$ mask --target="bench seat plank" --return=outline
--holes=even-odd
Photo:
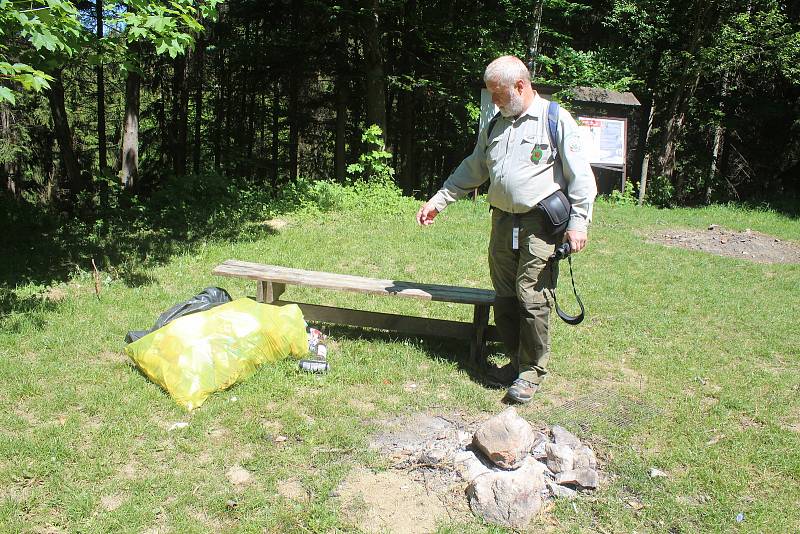
[[[403,281],[383,280],[358,276],[312,271],[233,260],[228,260],[215,268],[213,273],[217,275],[236,277],[283,284],[313,287],[323,289],[342,290],[367,294],[398,296],[426,300],[489,306],[493,304],[495,297],[495,292],[491,290],[434,284],[423,284]]]

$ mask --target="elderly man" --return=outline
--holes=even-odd
[[[573,253],[585,248],[596,188],[594,176],[584,154],[576,122],[564,109],[554,107],[550,117],[557,118],[557,139],[550,139],[552,129],[548,127],[549,102],[540,97],[530,84],[530,73],[522,61],[512,56],[503,56],[491,62],[484,72],[484,82],[500,112],[480,133],[476,147],[445,182],[443,186],[417,213],[417,223],[426,226],[447,206],[489,179],[488,199],[492,208],[492,225],[489,248],[489,264],[492,283],[496,292],[495,321],[511,361],[505,385],[513,381],[507,391],[507,398],[520,403],[529,402],[546,375],[550,349],[549,320],[551,307],[548,292],[554,289],[557,276],[557,263],[547,261],[559,243],[568,242]],[[552,200],[556,194],[563,198],[565,227],[554,226],[542,206]]]

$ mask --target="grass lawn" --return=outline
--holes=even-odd
[[[136,280],[107,277],[98,301],[90,275],[80,273],[68,281],[28,283],[9,288],[0,306],[0,526],[2,532],[215,532],[226,531],[323,532],[356,530],[354,521],[330,494],[357,465],[386,470],[387,460],[367,449],[368,438],[381,419],[419,412],[455,412],[487,417],[503,409],[502,391],[481,386],[461,364],[469,349],[465,342],[410,338],[356,329],[330,328],[332,373],[321,376],[301,374],[293,360],[263,367],[250,379],[210,398],[202,407],[188,414],[134,368],[123,354],[125,332],[148,327],[163,310],[213,284],[226,288],[235,297],[255,294],[255,283],[210,276],[211,268],[228,258],[418,282],[490,287],[486,257],[489,218],[485,203],[464,201],[450,207],[431,228],[420,228],[412,221],[418,203],[404,198],[386,209],[289,215],[280,231],[253,222],[238,240],[204,242],[143,271]],[[596,492],[556,506],[532,528],[561,532],[800,532],[800,302],[800,265],[761,264],[647,243],[647,234],[670,228],[704,228],[713,223],[737,230],[748,228],[800,243],[800,221],[774,213],[725,208],[662,210],[599,202],[588,249],[575,258],[576,279],[587,308],[587,321],[574,328],[555,319],[551,375],[533,402],[518,411],[528,420],[564,425],[591,443],[609,480]],[[457,320],[472,320],[470,307],[289,288],[287,299]],[[468,519],[440,524],[440,532],[505,532]],[[225,475],[237,465],[253,475],[249,484],[234,486]],[[303,500],[292,499],[279,489],[289,481],[308,496]],[[561,293],[565,306],[574,312],[567,277],[562,274]],[[651,466],[667,472],[668,478],[650,478]],[[188,422],[187,427],[169,431],[174,422]]]

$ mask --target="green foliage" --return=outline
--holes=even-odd
[[[661,207],[670,207],[674,205],[675,190],[671,181],[662,175],[657,175],[650,178],[647,185],[645,201],[650,204]]]
[[[296,212],[312,217],[323,212],[352,212],[357,211],[375,214],[396,213],[398,201],[402,196],[402,192],[392,180],[384,177],[368,180],[356,179],[344,185],[330,181],[313,181],[302,179],[281,189],[281,193],[275,206],[282,213]]]
[[[718,72],[746,72],[762,76],[767,72],[777,72],[796,85],[800,83],[800,29],[797,24],[793,24],[777,4],[772,3],[761,10],[750,10],[732,15],[721,27],[718,39],[704,51],[703,61],[716,68]]]
[[[48,87],[52,77],[44,71],[74,56],[77,50],[86,39],[84,30],[80,23],[77,9],[71,2],[58,0],[34,1],[22,5],[6,0],[0,0],[0,84],[0,102],[16,103],[15,86],[20,86],[26,91],[38,91]],[[27,45],[20,48],[18,44],[18,38]],[[10,57],[24,60],[11,62]]]
[[[126,38],[129,43],[140,40],[150,42],[154,45],[157,54],[167,53],[173,59],[192,45],[195,35],[204,31],[201,21],[204,17],[213,20],[216,16],[216,8],[223,0],[213,0],[202,2],[191,0],[174,0],[162,3],[148,0],[130,0],[123,2],[129,8],[120,15],[119,20],[127,29]]]
[[[354,532],[365,508],[348,509],[334,491],[350,473],[383,472],[394,460],[367,450],[371,434],[393,432],[383,423],[412,422],[398,430],[414,433],[422,420],[460,413],[465,420],[481,420],[504,409],[502,390],[486,387],[465,361],[467,342],[329,326],[331,373],[315,376],[298,372],[295,360],[264,366],[252,377],[211,398],[202,408],[189,415],[133,367],[122,352],[126,331],[149,326],[162,311],[211,285],[221,285],[237,298],[256,294],[253,281],[211,276],[211,268],[228,258],[399,280],[488,287],[490,279],[485,257],[488,229],[485,203],[457,202],[431,228],[422,229],[412,220],[418,204],[402,198],[396,205],[397,214],[361,223],[372,215],[366,211],[331,212],[312,218],[289,216],[280,231],[258,224],[229,236],[183,244],[181,235],[153,234],[149,262],[128,250],[128,272],[114,271],[101,261],[101,298],[95,298],[90,263],[75,264],[68,278],[35,278],[26,267],[63,261],[60,247],[2,249],[0,267],[6,275],[12,262],[29,278],[0,286],[0,458],[0,480],[14,495],[0,503],[0,531],[55,530],[78,532],[167,530],[177,532],[259,531],[282,532]],[[796,265],[763,264],[652,244],[644,237],[680,228],[705,229],[712,222],[738,231],[748,228],[787,240],[800,236],[800,221],[771,212],[721,206],[668,210],[615,205],[598,201],[588,248],[574,257],[575,272],[589,316],[578,328],[552,318],[553,350],[548,378],[534,402],[516,409],[525,420],[565,426],[590,443],[602,461],[603,483],[593,494],[554,503],[537,522],[556,524],[556,532],[723,532],[793,532],[800,519],[797,393],[799,340],[797,334],[799,272]],[[471,306],[288,287],[285,299],[324,305],[471,322]],[[508,531],[482,523],[467,512],[444,518],[437,531],[485,534]],[[193,194],[198,211],[228,185],[209,175],[178,191],[186,198]],[[254,483],[233,486],[224,475],[233,464],[248,470]],[[172,238],[180,242],[156,263],[152,256]],[[303,504],[284,493],[288,481],[302,489]],[[647,476],[650,466],[669,473],[664,479]],[[490,346],[493,358],[504,362],[500,344]],[[568,273],[563,271],[559,290],[569,292]],[[5,230],[6,207],[0,205],[0,226]],[[179,420],[189,426],[167,430]],[[35,240],[50,240],[46,231]]]
[[[24,91],[38,91],[49,86],[48,82],[53,79],[48,72],[62,67],[70,59],[91,50],[94,63],[100,61],[96,56],[98,44],[91,28],[83,24],[82,15],[74,3],[62,0],[36,0],[23,5],[9,0],[0,0],[0,35],[11,44],[0,44],[0,81],[11,86],[0,86],[0,100],[15,104],[15,85],[21,86]],[[174,0],[167,2],[158,2],[151,0],[122,0],[105,6],[105,24],[112,30],[105,38],[101,48],[107,56],[104,60],[113,61],[127,54],[126,44],[138,41],[152,43],[157,54],[167,54],[173,58],[183,53],[193,44],[195,35],[203,31],[202,20],[216,18],[216,8],[223,0]],[[8,57],[23,58],[22,62],[9,62]],[[11,39],[17,36],[23,39],[22,45]],[[124,42],[119,39],[120,28],[125,35]]]
[[[625,183],[624,190],[620,191],[616,188],[609,196],[609,201],[613,204],[624,204],[631,205],[637,203],[637,198],[635,194],[633,181],[629,179]]]
[[[555,81],[568,87],[581,86],[600,87],[616,91],[627,91],[636,80],[634,75],[623,65],[617,65],[604,51],[579,51],[567,46],[560,46],[553,58],[543,57],[541,62],[543,67],[543,83]]]
[[[373,124],[364,130],[361,140],[365,147],[364,151],[359,157],[358,162],[348,165],[347,172],[353,180],[377,181],[379,182],[391,179],[395,172],[391,165],[391,161],[392,155],[385,150],[385,146],[383,140],[383,133],[381,129],[378,125]]]

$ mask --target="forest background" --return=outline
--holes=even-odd
[[[0,222],[8,229],[75,219],[88,223],[87,234],[122,210],[129,223],[140,214],[202,197],[211,203],[223,193],[257,191],[260,199],[274,199],[323,179],[342,183],[380,178],[394,182],[405,194],[426,198],[473,148],[478,123],[480,78],[487,62],[504,53],[516,54],[534,64],[534,81],[564,88],[560,95],[569,108],[569,87],[588,86],[633,92],[642,103],[638,162],[631,171],[636,185],[643,158],[649,160],[648,201],[660,205],[690,205],[732,201],[778,206],[795,214],[800,183],[800,2],[765,0],[607,0],[596,2],[544,0],[440,2],[357,0],[339,2],[208,0],[90,2],[0,0]]]

